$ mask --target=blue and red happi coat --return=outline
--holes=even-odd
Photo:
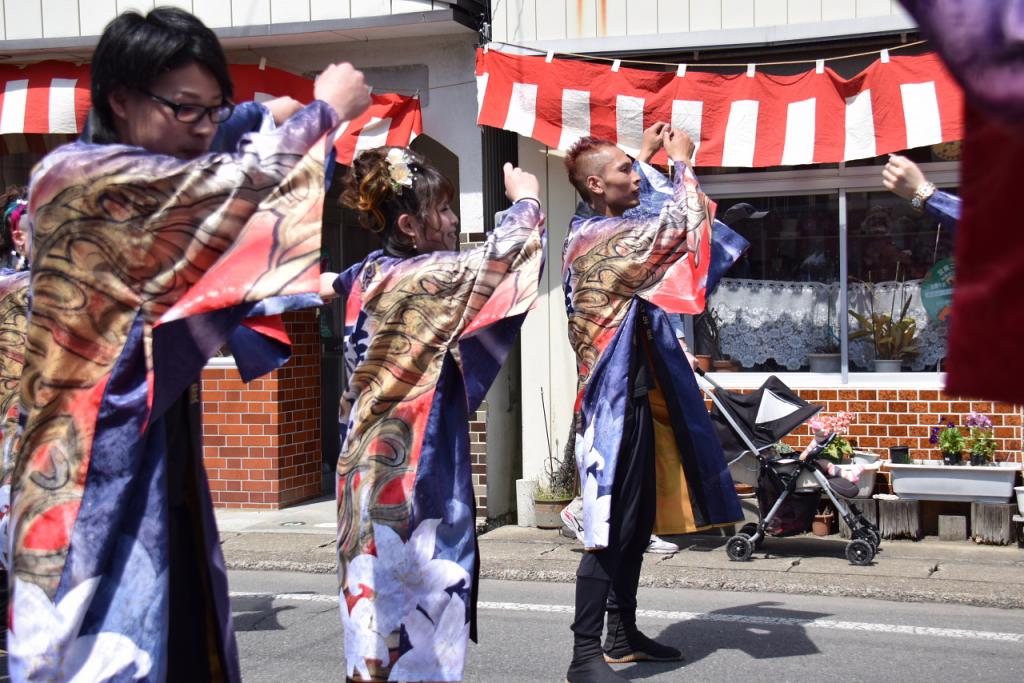
[[[533,201],[516,202],[485,243],[462,252],[435,252],[403,260],[378,251],[343,273],[334,286],[346,298],[345,351],[347,386],[340,404],[341,451],[337,471],[339,593],[348,675],[376,680],[427,681],[460,681],[475,610],[477,566],[474,495],[471,480],[468,421],[485,396],[513,344],[525,316],[537,299],[545,245],[540,209]]]
[[[194,524],[195,560],[207,582],[185,607],[210,614],[210,671],[215,679],[239,680],[225,573],[196,434],[168,434],[164,415],[197,379],[205,362],[228,342],[245,380],[271,370],[287,358],[288,340],[274,314],[318,304],[320,242],[326,138],[338,119],[329,106],[316,101],[277,130],[245,137],[235,153],[181,160],[122,145],[70,144],[48,155],[32,173],[28,215],[33,228],[32,299],[21,393],[24,426],[14,474],[10,528],[13,552],[9,661],[12,678],[21,681],[110,680],[165,680],[170,658],[197,654],[168,652],[170,539],[168,495],[183,496]],[[171,471],[185,472],[181,491],[168,490]],[[187,444],[186,452],[168,448],[169,441]]]
[[[711,261],[714,205],[703,193],[690,167],[677,161],[671,197],[665,194],[666,181],[653,166],[638,164],[642,176],[640,206],[621,217],[575,216],[563,248],[563,279],[571,343],[576,353],[580,386],[577,402],[576,458],[583,489],[585,547],[595,549],[607,547],[612,506],[612,490],[623,434],[623,423],[627,407],[633,348],[647,348],[658,383],[667,405],[689,490],[696,526],[702,528],[739,521],[743,517],[724,458],[701,395],[666,313],[696,314],[702,311]]]

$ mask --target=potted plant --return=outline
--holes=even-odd
[[[869,300],[869,312],[866,316],[850,309],[850,313],[858,322],[860,329],[850,335],[850,341],[862,338],[870,338],[875,354],[874,366],[876,372],[899,372],[904,359],[919,352],[916,342],[917,332],[916,321],[912,318],[907,317],[912,297],[904,292],[898,318],[895,311],[896,295],[894,291],[892,304],[889,313],[880,313],[875,310],[872,296]]]
[[[808,360],[811,372],[822,373],[837,373],[841,371],[841,361],[839,339],[833,328],[834,307],[831,299],[829,297],[827,326],[815,352],[808,354]]]
[[[707,309],[694,318],[695,356],[703,369],[707,371],[712,369],[719,372],[731,372],[736,371],[740,368],[740,364],[722,352],[719,328],[721,321],[715,310]]]
[[[535,523],[537,527],[549,529],[562,527],[560,512],[574,499],[576,490],[575,435],[575,425],[574,423],[560,459],[550,450],[544,465],[547,483],[540,485],[534,493],[534,505]]]
[[[847,436],[850,425],[855,419],[855,414],[841,411],[833,415],[818,415],[808,423],[812,430],[824,434],[835,433],[836,435],[820,455],[837,464],[848,460],[855,450]]]
[[[944,425],[932,427],[929,440],[931,444],[939,446],[944,464],[949,465],[957,465],[961,463],[965,441],[962,433],[953,421],[945,421]]]
[[[983,466],[988,464],[993,458],[996,448],[996,444],[993,434],[993,426],[991,420],[985,415],[972,411],[967,419],[968,433],[967,446],[970,453],[970,465],[975,466]]]

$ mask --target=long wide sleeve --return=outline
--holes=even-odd
[[[33,228],[32,295],[21,397],[27,413],[14,480],[16,574],[55,596],[75,527],[114,522],[113,514],[82,500],[90,482],[105,482],[118,491],[103,495],[125,501],[136,461],[127,450],[198,375],[207,359],[226,342],[232,331],[264,301],[294,298],[317,301],[325,137],[337,123],[336,113],[325,104],[316,101],[275,131],[247,136],[236,153],[212,154],[188,161],[148,153],[132,146],[75,144],[58,149],[42,161],[33,174],[29,195],[29,214]],[[119,473],[92,476],[107,467]]]
[[[657,215],[626,217],[593,217],[574,221],[563,249],[563,284],[566,295],[570,342],[576,351],[581,380],[585,380],[601,352],[609,342],[626,314],[634,297],[643,298],[670,313],[697,313],[703,310],[711,254],[710,235],[714,205],[701,190],[696,177],[687,165],[677,162],[671,199],[665,201]]]

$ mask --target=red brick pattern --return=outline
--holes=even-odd
[[[928,443],[931,427],[950,420],[963,428],[971,410],[988,415],[992,419],[997,446],[996,461],[1020,461],[1024,445],[1023,408],[1006,404],[958,399],[936,390],[894,389],[800,389],[795,392],[809,402],[823,405],[826,413],[849,411],[857,417],[850,429],[850,438],[856,447],[878,452],[887,458],[887,447],[901,445],[910,446],[910,458],[941,460],[941,455],[937,447]],[[807,444],[811,436],[810,429],[804,425],[785,440],[795,447]]]
[[[469,434],[470,457],[473,487],[477,502],[476,517],[487,517],[487,457],[486,438],[487,403],[484,401],[474,415],[470,415]]]
[[[276,509],[320,495],[322,485],[320,435],[320,369],[318,320],[314,309],[285,314],[284,318],[287,331],[292,340],[292,357],[284,367],[247,385],[242,383],[235,368],[205,368],[202,377],[204,458],[214,504],[219,507]]]

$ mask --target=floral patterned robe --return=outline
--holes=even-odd
[[[319,303],[318,265],[327,133],[338,123],[335,112],[316,101],[273,132],[246,137],[235,154],[211,154],[189,161],[155,155],[133,146],[74,143],[52,152],[34,170],[30,186],[28,215],[33,229],[32,300],[21,392],[24,425],[12,485],[12,610],[8,643],[12,678],[20,681],[165,680],[170,660],[188,657],[214,681],[240,679],[224,569],[199,445],[197,388],[190,389],[208,358],[228,341],[246,380],[274,368],[287,356],[287,337],[268,315]],[[180,607],[206,616],[206,655],[170,651],[169,615]],[[187,556],[175,552],[168,511],[179,506],[189,515]],[[172,560],[180,571],[195,572],[202,590],[171,600]],[[169,409],[188,414],[188,433],[168,428]]]
[[[704,296],[711,259],[711,225],[715,205],[703,194],[690,167],[676,162],[672,198],[668,201],[653,195],[665,186],[662,180],[649,176],[657,170],[642,164],[641,209],[619,218],[576,215],[563,248],[563,279],[571,343],[576,353],[580,386],[577,402],[576,460],[583,486],[584,544],[589,549],[607,548],[612,505],[612,490],[627,403],[633,339],[640,338],[640,349],[646,347],[669,418],[679,453],[695,530],[740,521],[742,515],[728,470],[702,398],[666,313],[697,313],[704,309]]]
[[[0,562],[5,570],[9,563],[7,530],[10,499],[10,481],[13,464],[13,450],[16,444],[19,413],[18,395],[24,361],[25,339],[28,309],[28,290],[29,272],[0,271],[0,421],[0,446],[2,450],[2,464],[0,468]]]
[[[437,252],[407,259],[393,258],[378,250],[337,278],[335,289],[346,297],[345,360],[348,384],[340,403],[341,450],[337,471],[339,599],[344,631],[348,675],[377,680],[428,681],[460,680],[475,613],[477,562],[474,507],[468,440],[468,416],[480,404],[512,345],[525,316],[536,300],[544,250],[540,209],[532,201],[517,202],[484,244],[461,252]]]

